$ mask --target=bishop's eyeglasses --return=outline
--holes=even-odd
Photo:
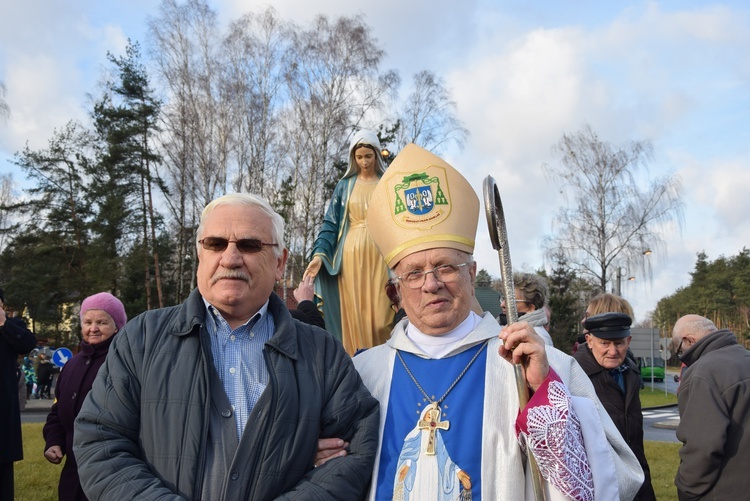
[[[460,264],[444,264],[436,267],[430,270],[415,270],[409,271],[393,279],[400,282],[408,288],[413,289],[421,288],[425,284],[427,274],[432,274],[436,280],[445,283],[455,282],[460,275],[460,269],[472,263],[471,261]]]

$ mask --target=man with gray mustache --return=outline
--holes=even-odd
[[[293,319],[282,300],[273,293],[274,282],[282,278],[288,253],[283,243],[284,221],[265,200],[250,194],[230,194],[213,201],[204,209],[197,233],[197,288],[182,305],[145,312],[130,321],[118,335],[76,421],[74,445],[83,490],[90,499],[184,499],[229,500],[292,498],[297,499],[361,499],[368,485],[377,445],[379,416],[378,403],[368,392],[343,347],[328,332]],[[314,464],[318,437],[341,437],[349,443],[349,455],[316,468]]]

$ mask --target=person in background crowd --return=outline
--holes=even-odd
[[[312,251],[312,257],[303,278],[311,277],[316,279],[316,294],[321,298],[324,316],[328,330],[343,343],[345,350],[349,353],[381,344],[388,338],[394,316],[387,297],[382,293],[388,277],[387,269],[370,236],[365,221],[372,193],[379,179],[385,171],[381,145],[375,132],[363,130],[356,133],[350,142],[348,170],[337,184]]]
[[[17,362],[16,365],[16,373],[18,389],[19,407],[19,411],[25,411],[27,401],[26,394],[26,389],[24,373],[23,368],[21,364]]]
[[[548,322],[547,310],[544,308],[548,292],[548,288],[545,279],[541,276],[529,273],[514,273],[513,276],[518,317],[528,324],[532,325],[537,333],[545,342],[549,346],[553,346],[553,342],[551,337],[545,326]],[[504,298],[501,302],[502,313],[507,315],[506,302]]]
[[[323,329],[294,320],[283,301],[273,292],[275,282],[283,277],[288,251],[284,244],[284,220],[265,200],[252,194],[228,194],[210,202],[203,211],[196,236],[198,285],[182,305],[147,311],[134,318],[119,332],[75,422],[74,448],[83,490],[89,498],[103,500],[146,499],[262,500],[278,499],[360,499],[367,490],[377,444],[379,410],[377,401],[369,394],[342,345]],[[349,454],[314,469],[318,438],[338,437],[349,443]]]
[[[48,356],[44,351],[40,351],[37,356],[37,361],[35,367],[35,372],[37,379],[37,389],[35,394],[35,398],[40,399],[47,399],[51,398],[50,392],[55,371],[55,367]]]
[[[34,364],[29,355],[26,355],[23,360],[23,368],[25,380],[26,390],[26,397],[27,401],[31,397],[36,381],[34,370]]]
[[[643,442],[643,418],[639,393],[641,382],[641,376],[634,358],[627,355],[631,339],[630,331],[631,317],[624,313],[612,312],[588,316],[584,321],[584,328],[587,333],[586,343],[582,344],[573,356],[581,366],[593,383],[597,396],[641,465],[645,476],[644,482],[634,499],[640,501],[655,500],[655,495],[651,481],[650,470],[645,454]]]
[[[390,328],[392,328],[405,317],[405,312],[400,304],[401,300],[397,290],[396,284],[393,278],[389,278],[387,282],[386,281],[385,291],[388,298],[391,303],[391,308],[395,314],[393,322]]]
[[[719,329],[707,318],[692,314],[681,317],[674,325],[672,338],[681,360],[687,367],[682,378],[678,395],[679,423],[676,434],[683,444],[679,451],[680,461],[675,480],[680,500],[710,499],[715,500],[744,500],[750,491],[750,477],[746,469],[750,463],[750,366],[750,352],[738,344],[736,336],[729,329]]]
[[[314,302],[314,285],[312,277],[306,277],[293,292],[294,297],[298,304],[296,309],[290,309],[293,318],[312,325],[325,329],[325,321],[321,313],[318,309]]]
[[[30,352],[36,344],[36,338],[26,327],[25,323],[20,319],[7,316],[5,309],[5,298],[4,293],[0,288],[0,372],[0,419],[0,501],[14,501],[14,471],[13,462],[23,460],[23,453],[18,385],[16,369],[18,355]]]
[[[87,500],[80,484],[73,447],[74,421],[84,401],[92,386],[99,369],[104,362],[110,346],[116,334],[128,322],[123,304],[113,294],[102,292],[88,297],[83,300],[79,311],[82,339],[79,352],[65,364],[59,376],[55,389],[55,401],[47,418],[43,431],[45,442],[44,457],[53,464],[58,464],[67,456],[58,485],[59,501],[83,501]]]

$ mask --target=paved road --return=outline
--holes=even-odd
[[[22,423],[31,423],[46,422],[46,418],[52,405],[53,400],[41,399],[33,399],[33,398],[27,402],[25,410],[20,413]]]
[[[666,391],[669,393],[676,394],[678,385],[678,383],[674,381],[674,376],[678,373],[672,369],[668,370],[668,371],[664,381],[661,382],[653,381],[653,383],[649,380],[644,381],[645,387],[650,388],[653,386],[654,391],[664,391],[666,386]]]
[[[647,409],[643,411],[644,421],[644,440],[649,441],[679,442],[676,437],[675,432],[679,419],[678,410],[676,405],[657,409]]]
[[[643,411],[644,421],[644,440],[650,441],[679,442],[676,437],[675,432],[676,428],[679,423],[679,416],[677,406],[673,406],[657,409],[648,409]],[[679,383],[674,381],[674,377],[677,373],[674,369],[668,370],[664,381],[660,382],[645,381],[645,388],[652,388],[656,391],[665,391],[669,393],[676,394]]]

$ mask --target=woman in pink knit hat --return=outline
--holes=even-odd
[[[105,291],[88,297],[82,302],[80,310],[82,340],[79,353],[66,363],[58,379],[55,392],[56,400],[52,407],[43,430],[43,434],[46,442],[44,456],[50,463],[59,464],[64,456],[68,456],[61,473],[58,489],[60,501],[87,499],[80,485],[75,458],[73,454],[73,433],[74,421],[88,393],[91,389],[98,370],[103,363],[114,336],[127,322],[127,316],[122,302],[111,294]]]

